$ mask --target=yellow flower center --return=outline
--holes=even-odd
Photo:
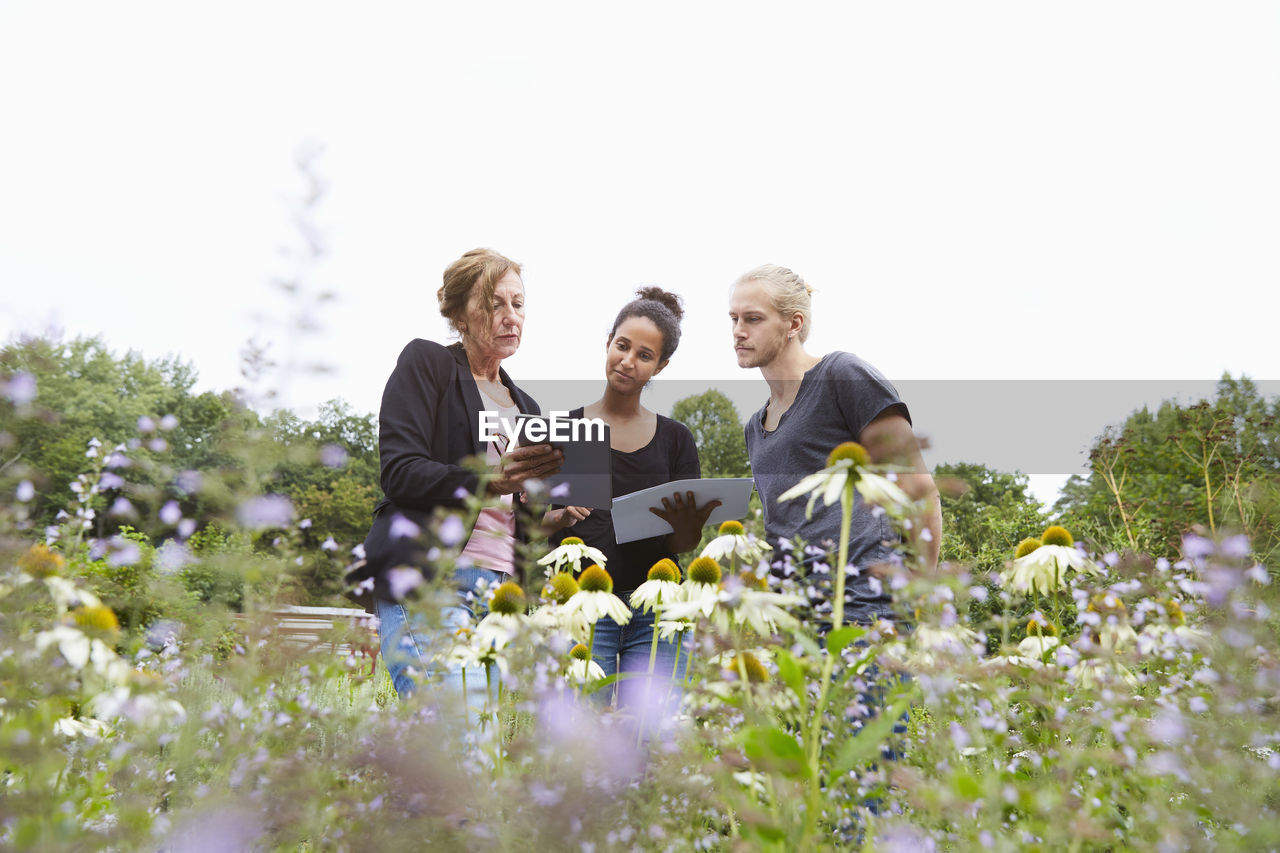
[[[1164,607],[1167,615],[1171,622],[1178,625],[1186,624],[1185,614],[1179,603],[1176,600],[1170,599],[1164,602]]]
[[[700,556],[692,561],[688,568],[688,576],[690,581],[702,584],[718,584],[721,578],[721,569],[718,562],[710,557]]]
[[[678,582],[680,579],[680,571],[678,566],[675,562],[668,558],[664,558],[652,566],[647,575],[647,579],[651,581],[659,581]]]
[[[83,628],[113,633],[118,631],[120,627],[117,617],[111,609],[104,605],[79,606],[73,612],[76,623]]]
[[[606,570],[596,564],[592,564],[583,570],[578,579],[578,584],[582,590],[592,592],[602,592],[611,593],[613,588],[613,580]]]
[[[522,612],[525,607],[525,594],[519,585],[511,580],[500,585],[495,591],[490,604],[490,610],[495,613],[512,615]]]
[[[588,661],[590,658],[589,650],[585,644],[577,643],[570,651],[570,657],[576,660],[583,661]]]
[[[1033,537],[1029,537],[1022,540],[1017,546],[1015,552],[1015,559],[1019,559],[1035,551],[1043,544],[1041,540]]]
[[[36,577],[45,577],[57,574],[65,564],[64,558],[59,554],[53,551],[44,544],[40,543],[34,545],[21,555],[18,561],[19,568],[26,573]]]
[[[718,532],[721,536],[728,535],[743,536],[745,532],[743,525],[739,521],[733,520],[727,520],[720,525]]]
[[[574,536],[566,536],[561,542],[561,546],[576,545],[580,546],[584,544],[581,538]]]
[[[1055,636],[1058,632],[1056,626],[1050,621],[1039,619],[1033,616],[1028,622],[1026,628],[1026,632],[1027,636]]]
[[[869,454],[865,448],[859,443],[850,441],[842,443],[832,450],[827,461],[827,467],[833,467],[839,460],[848,459],[857,467],[867,467],[871,461]]]
[[[744,571],[739,574],[739,578],[744,586],[756,590],[765,590],[767,586],[763,578],[757,576],[753,571]]]
[[[742,652],[729,660],[726,668],[735,675],[741,677],[741,672],[745,671],[749,683],[766,683],[769,679],[769,674],[761,662],[749,652]]]
[[[1072,536],[1065,527],[1055,525],[1047,528],[1043,533],[1041,538],[1043,545],[1056,545],[1069,547],[1073,545],[1074,540]]]
[[[553,576],[547,585],[544,594],[550,599],[562,604],[579,591],[580,587],[578,583],[569,572],[559,572]]]

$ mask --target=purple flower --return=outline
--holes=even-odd
[[[137,514],[132,504],[127,498],[119,497],[112,504],[108,511],[108,515],[117,517],[132,518],[136,518]]]
[[[342,468],[347,464],[348,458],[348,453],[343,447],[330,443],[325,445],[319,450],[320,459],[323,465],[330,468]]]
[[[1192,560],[1202,559],[1212,554],[1215,550],[1214,543],[1210,540],[1204,537],[1193,534],[1187,534],[1183,536],[1182,547],[1183,555]]]
[[[138,418],[137,423],[137,429],[139,432],[144,434],[153,432],[156,428],[155,422],[150,416],[143,415]]]
[[[468,497],[469,493],[465,488],[460,486],[455,490],[453,494],[453,498],[458,500],[462,500]]]
[[[141,558],[141,552],[137,543],[119,536],[111,538],[109,545],[109,551],[107,555],[107,565],[114,567],[135,565]]]
[[[195,560],[188,548],[176,540],[167,540],[157,551],[155,561],[158,570],[163,574],[172,574],[178,571]]]
[[[312,522],[310,518],[304,518],[299,522],[298,527],[304,530],[312,528]]]
[[[388,570],[386,575],[389,589],[393,597],[398,600],[403,598],[416,587],[423,583],[424,579],[422,573],[416,568],[400,566]]]
[[[420,533],[419,525],[399,514],[395,514],[392,518],[389,529],[389,536],[391,539],[410,538],[414,538],[418,537]]]
[[[568,482],[562,483],[551,488],[550,495],[553,498],[559,498],[568,496],[570,489]]]
[[[178,523],[182,518],[182,513],[180,507],[176,501],[170,500],[163,505],[158,514],[160,521],[166,525],[172,526]]]
[[[292,521],[294,510],[289,498],[275,494],[270,494],[250,499],[241,504],[237,510],[237,518],[244,527],[255,530],[260,530],[277,527],[285,527]]]
[[[148,442],[148,448],[154,452],[159,453],[166,451],[168,448],[168,444],[166,440],[162,438],[154,438]]]
[[[32,500],[35,495],[35,490],[33,484],[28,480],[23,480],[18,485],[15,494],[17,500],[24,503]]]
[[[320,545],[321,549],[327,552],[332,552],[337,550],[338,546],[336,542],[332,536],[330,536]]]
[[[104,460],[104,466],[108,469],[114,469],[126,467],[130,464],[128,458],[122,453],[118,451],[114,451]]]
[[[439,534],[441,542],[448,547],[452,547],[461,541],[465,531],[463,523],[457,515],[449,515],[441,524],[439,530]]]
[[[366,555],[365,549],[363,543],[359,543],[351,549],[351,555],[357,559],[365,559]]]
[[[17,372],[4,385],[4,393],[16,406],[23,406],[33,401],[37,394],[36,380],[33,375],[25,372]]]
[[[177,530],[178,536],[183,539],[187,539],[195,532],[196,526],[196,521],[192,519],[183,519],[178,523]]]
[[[1247,536],[1240,534],[1228,537],[1221,543],[1220,550],[1223,555],[1231,558],[1242,559],[1248,559],[1252,552],[1250,542]]]
[[[178,426],[178,420],[173,414],[166,414],[161,419],[159,425],[160,429],[166,431],[171,431]]]
[[[1211,606],[1219,607],[1224,604],[1232,591],[1241,583],[1242,573],[1238,570],[1233,568],[1220,566],[1212,566],[1205,572],[1204,577],[1208,587],[1205,593],[1205,598]]]
[[[119,489],[125,485],[124,479],[116,474],[109,471],[103,473],[100,479],[99,484],[100,489],[104,490],[111,489]]]
[[[189,495],[198,492],[202,485],[203,478],[201,472],[194,470],[186,470],[177,475],[176,482],[177,488]]]

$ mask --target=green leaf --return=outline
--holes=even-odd
[[[803,777],[809,775],[803,748],[793,735],[777,727],[754,726],[746,729],[742,735],[744,754],[761,770],[778,772],[791,777]]]
[[[851,643],[859,639],[867,633],[867,629],[857,625],[847,625],[829,633],[826,640],[827,647],[830,653],[838,654]]]
[[[807,708],[806,680],[802,667],[796,659],[784,649],[779,648],[774,650],[774,660],[777,665],[779,679],[798,697],[802,709]]]
[[[838,777],[880,755],[881,750],[908,705],[907,699],[900,699],[884,710],[874,719],[866,724],[843,743],[840,747],[836,758],[832,765],[831,772],[834,777]]]

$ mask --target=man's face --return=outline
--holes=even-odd
[[[791,327],[790,320],[775,309],[763,282],[755,279],[737,284],[731,294],[729,314],[732,324],[733,341],[739,367],[746,368],[765,367],[776,359],[786,344]]]

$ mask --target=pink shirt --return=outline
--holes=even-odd
[[[514,575],[514,553],[515,519],[512,509],[513,495],[501,495],[500,500],[502,507],[488,507],[481,510],[472,533],[459,557],[459,566],[470,565]],[[498,412],[500,416],[512,422],[519,413],[518,407],[501,405],[480,389],[481,399],[487,410]],[[496,465],[500,459],[499,442],[488,442],[485,460],[491,465]]]

